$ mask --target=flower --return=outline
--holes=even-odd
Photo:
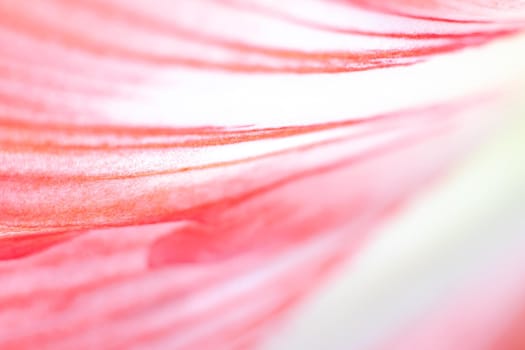
[[[257,346],[282,323],[291,310],[342,262],[352,257],[372,233],[405,202],[448,171],[482,140],[511,87],[513,71],[494,66],[482,76],[463,51],[518,33],[524,26],[525,5],[520,1],[463,4],[455,1],[395,2],[386,5],[380,1],[205,1],[41,0],[29,7],[7,1],[0,5],[0,71],[0,191],[0,306],[0,348],[85,349],[93,348],[230,349]]]

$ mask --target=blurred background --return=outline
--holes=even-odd
[[[296,349],[395,349],[403,350],[422,349],[524,349],[525,324],[523,317],[525,302],[525,53],[525,37],[516,37],[483,49],[474,53],[497,58],[489,63],[495,66],[503,64],[506,70],[515,72],[513,96],[501,108],[502,121],[488,141],[465,162],[435,186],[414,200],[375,235],[371,243],[361,251],[357,258],[336,274],[329,283],[295,314],[291,325],[280,334],[272,338],[266,348],[275,350]],[[480,67],[479,74],[484,74],[484,70]]]

